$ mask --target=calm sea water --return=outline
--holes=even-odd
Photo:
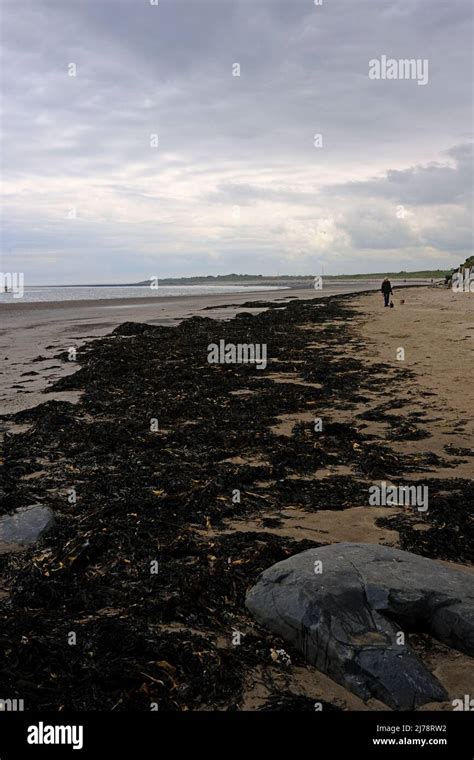
[[[188,286],[159,286],[156,290],[146,286],[72,286],[68,287],[58,286],[25,287],[23,298],[15,298],[12,293],[0,293],[0,303],[50,302],[86,300],[97,300],[106,299],[163,297],[193,295],[220,294],[227,294],[247,292],[264,292],[282,289],[281,287],[273,286],[192,285]]]
[[[189,285],[187,286],[159,286],[156,290],[146,286],[49,286],[26,287],[22,298],[15,298],[13,293],[0,292],[0,303],[49,302],[89,300],[108,300],[132,298],[149,298],[194,295],[213,295],[252,292],[264,292],[289,289],[283,286],[245,285]],[[326,280],[322,290],[315,290],[315,296],[321,296],[342,293],[359,292],[365,290],[379,290],[381,280],[344,280],[338,281]],[[406,285],[425,284],[428,280],[411,280],[405,281],[399,280],[392,283],[394,287],[402,287]]]

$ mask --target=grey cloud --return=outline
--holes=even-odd
[[[385,176],[367,181],[362,181],[333,186],[329,191],[334,194],[379,197],[387,198],[401,204],[454,204],[468,200],[472,197],[472,143],[452,147],[446,154],[456,161],[456,165],[452,166],[438,162],[433,162],[426,165],[416,166],[403,170],[387,170]]]
[[[406,248],[408,246],[414,247],[421,246],[422,242],[404,221],[397,218],[394,209],[391,214],[378,208],[368,209],[359,210],[355,209],[345,216],[342,226],[350,236],[354,248],[361,249],[389,250]]]
[[[315,229],[319,218],[331,218],[353,242],[343,253],[348,261],[360,262],[358,246],[381,252],[410,245],[420,261],[438,244],[444,248],[448,232],[433,220],[420,231],[394,220],[385,228],[388,203],[466,206],[471,179],[466,146],[451,148],[449,165],[440,160],[441,151],[462,142],[469,124],[472,81],[469,76],[472,13],[469,0],[427,4],[426,0],[328,0],[319,8],[309,0],[178,0],[160,0],[159,7],[131,0],[19,0],[3,4],[4,65],[10,73],[1,80],[5,114],[2,125],[3,175],[8,199],[3,247],[22,251],[32,276],[46,277],[44,268],[30,263],[54,251],[63,277],[74,257],[99,248],[103,255],[86,257],[90,273],[135,267],[138,278],[153,259],[170,273],[188,257],[195,271],[238,269],[238,260],[255,271],[273,271],[273,266],[307,267],[306,257],[316,254],[306,233],[299,264],[283,231],[299,211]],[[422,89],[413,82],[374,82],[367,79],[368,60],[383,53],[397,57],[427,57],[430,61],[430,85]],[[59,217],[62,207],[75,202],[84,207],[75,236]],[[226,227],[226,204],[247,207],[249,221],[238,230]],[[281,208],[282,218],[260,220],[258,210],[263,203]],[[361,213],[360,198],[373,197],[373,209]],[[160,150],[150,150],[149,136],[158,132]],[[324,148],[313,148],[314,133],[323,133]],[[78,77],[67,77],[67,63],[77,63]],[[231,77],[232,62],[241,64],[241,77]],[[179,249],[181,258],[169,255],[173,247]]]

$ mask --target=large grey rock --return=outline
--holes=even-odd
[[[0,551],[14,550],[17,547],[30,545],[36,542],[52,525],[54,521],[54,515],[51,508],[39,504],[20,508],[11,514],[0,517]]]
[[[246,605],[260,623],[298,648],[310,663],[364,699],[373,696],[395,709],[412,709],[421,704],[448,699],[444,689],[400,637],[401,630],[426,630],[441,641],[468,654],[474,655],[474,578],[468,573],[447,568],[434,561],[392,548],[369,544],[340,543],[306,551],[276,564],[263,572],[256,584],[247,594]],[[322,563],[321,574],[314,572],[317,560]]]

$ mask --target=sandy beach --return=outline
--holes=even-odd
[[[350,294],[321,301],[312,290],[233,297],[230,307],[228,297],[156,305],[118,304],[108,312],[102,305],[88,305],[73,316],[70,306],[40,307],[15,314],[21,340],[12,372],[31,369],[31,355],[48,351],[48,362],[72,340],[84,346],[72,368],[58,360],[38,376],[27,399],[48,403],[31,411],[8,390],[3,397],[4,409],[21,412],[2,424],[10,433],[3,443],[7,492],[2,511],[33,502],[51,505],[59,527],[44,538],[41,547],[1,556],[0,575],[4,598],[12,597],[1,623],[20,635],[23,623],[14,610],[28,608],[30,639],[45,648],[44,662],[22,676],[28,681],[27,700],[40,708],[58,709],[57,700],[76,709],[98,709],[97,694],[59,662],[64,656],[61,642],[66,630],[79,629],[92,640],[103,676],[99,709],[110,709],[115,704],[141,709],[154,694],[164,709],[261,709],[276,699],[318,701],[342,710],[388,710],[379,699],[362,700],[291,652],[292,668],[281,668],[276,654],[285,643],[255,625],[244,608],[243,596],[264,568],[298,551],[345,541],[378,544],[420,554],[472,577],[472,531],[473,349],[472,296],[442,288],[396,288],[393,309],[383,309],[379,293]],[[473,659],[419,631],[410,635],[410,645],[447,691],[448,699],[420,709],[452,710],[451,701],[468,692],[474,676]],[[224,335],[268,339],[270,360],[264,373],[249,367],[212,366],[206,362],[206,345]],[[401,506],[368,506],[367,487],[379,481],[429,484],[430,508],[426,514]],[[150,587],[141,567],[150,555],[150,539],[164,561],[159,587]],[[84,343],[88,338],[106,334],[120,322],[138,321],[156,307],[148,328],[127,324],[99,342]],[[159,651],[148,651],[146,659],[166,661],[165,671],[140,661],[151,630]],[[107,665],[100,648],[103,637],[115,640],[113,659]],[[61,673],[54,697],[48,695],[51,668]],[[160,421],[158,436],[151,440],[147,426],[156,413]],[[324,418],[324,433],[314,441],[314,417]],[[203,670],[192,667],[185,654],[198,651]],[[118,689],[110,685],[125,668],[129,674]],[[242,631],[242,647],[231,644],[234,630]],[[238,486],[243,501],[235,504],[228,495]],[[138,691],[137,671],[151,674]],[[68,501],[70,487],[77,488],[78,504]],[[46,378],[54,391],[41,395]],[[121,640],[129,651],[124,665]]]
[[[351,424],[354,418],[387,403],[390,408],[386,412],[404,419],[422,411],[423,425],[429,435],[429,439],[390,441],[391,448],[405,455],[419,457],[429,449],[441,463],[431,468],[428,476],[424,467],[404,475],[405,482],[425,482],[427,477],[443,479],[446,487],[458,477],[472,482],[474,471],[474,421],[470,412],[474,404],[474,386],[468,379],[474,375],[474,301],[472,295],[441,288],[420,288],[395,292],[395,309],[382,309],[379,294],[361,296],[351,302],[357,311],[356,330],[362,341],[341,345],[340,354],[361,359],[369,368],[383,362],[396,379],[408,369],[412,375],[405,386],[393,388],[389,378],[384,386],[371,393],[369,402],[345,408],[343,395],[328,411],[331,421]],[[343,511],[323,510],[312,513],[295,504],[277,512],[262,513],[256,520],[230,520],[225,527],[229,531],[262,531],[297,540],[311,539],[324,542],[367,542],[409,549],[400,538],[400,528],[421,534],[429,528],[426,522],[400,508],[357,506]],[[474,663],[472,659],[446,647],[439,647],[427,657],[431,670],[442,681],[453,700],[461,692],[469,693],[474,679]],[[368,709],[366,705],[322,675],[303,668],[294,675],[292,685],[295,690],[317,699],[330,694],[350,709]],[[277,432],[289,436],[299,422],[309,423],[315,414],[303,412],[284,416]],[[366,420],[363,432],[379,442],[385,442],[391,421]],[[263,675],[258,674],[248,695],[249,709],[254,709],[268,692]],[[324,478],[355,474],[351,468],[344,465],[331,465],[314,473],[311,477]],[[298,372],[273,377],[275,382],[298,382]],[[473,574],[474,567],[471,563],[445,562],[449,565]],[[452,709],[451,701],[444,704],[427,704],[423,709]],[[279,527],[265,527],[265,522],[276,516],[281,520]],[[396,354],[398,347],[405,347],[405,361],[397,361]],[[471,497],[465,494],[466,503],[472,511]],[[371,708],[383,709],[383,705],[372,703]]]

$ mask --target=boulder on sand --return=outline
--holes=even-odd
[[[339,543],[306,551],[274,565],[262,573],[256,584],[247,594],[246,604],[257,621],[299,649],[309,662],[363,699],[375,697],[394,709],[408,710],[429,702],[448,699],[445,690],[405,642],[404,631],[424,630],[447,645],[472,655],[474,651],[474,578],[468,573],[450,569],[432,560],[392,548],[370,544]]]

